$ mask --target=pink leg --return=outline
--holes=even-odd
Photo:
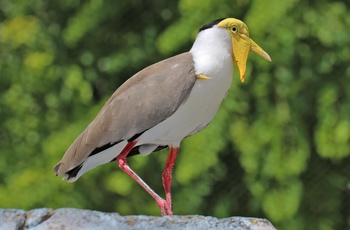
[[[171,191],[172,177],[172,173],[173,167],[175,163],[176,158],[178,151],[179,148],[177,147],[173,148],[171,145],[170,148],[167,159],[166,163],[162,176],[163,186],[165,191],[166,197],[166,201],[171,210],[172,210],[172,202]]]
[[[117,156],[116,161],[120,168],[129,175],[138,183],[155,199],[156,203],[161,210],[161,212],[162,216],[167,215],[173,216],[173,213],[171,209],[171,208],[166,201],[153,191],[128,165],[126,157],[135,145],[136,145],[137,141],[132,141],[127,144],[119,155]]]

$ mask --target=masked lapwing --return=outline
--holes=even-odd
[[[271,60],[268,54],[249,37],[248,27],[242,21],[232,18],[223,18],[211,22],[203,26],[199,31],[190,51],[169,58],[149,66],[134,75],[118,88],[87,128],[80,134],[66,152],[62,159],[54,168],[55,173],[70,182],[74,182],[86,172],[98,166],[115,160],[120,168],[128,174],[144,188],[155,200],[161,211],[161,215],[173,215],[171,194],[172,172],[181,141],[186,137],[193,135],[206,127],[213,118],[230,87],[233,74],[233,59],[236,63],[242,83],[245,77],[248,54],[252,51],[269,61]],[[166,199],[161,198],[128,166],[127,157],[138,153],[145,156],[169,146],[169,152],[162,178]]]

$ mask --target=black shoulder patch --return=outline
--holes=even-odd
[[[216,25],[223,20],[227,18],[219,18],[221,19],[217,19],[207,24],[206,24],[199,29],[199,32],[204,30],[207,29],[211,28],[215,25]]]

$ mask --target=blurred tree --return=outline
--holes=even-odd
[[[347,169],[350,162],[350,93],[349,89],[350,67],[349,3],[329,0],[310,1],[284,0],[249,1],[207,0],[200,3],[191,0],[169,1],[145,1],[138,0],[113,2],[108,0],[70,1],[18,1],[0,0],[0,178],[0,204],[2,208],[75,207],[118,212],[122,214],[159,214],[158,208],[146,193],[114,164],[108,164],[90,172],[73,184],[62,182],[53,177],[52,168],[75,138],[93,118],[113,91],[128,78],[147,65],[189,49],[199,27],[215,18],[228,17],[240,18],[248,24],[251,36],[272,56],[273,63],[267,63],[251,54],[245,84],[240,84],[236,74],[230,91],[213,122],[199,134],[185,140],[175,168],[174,195],[174,208],[176,214],[203,214],[221,217],[235,215],[266,217],[279,229],[348,229],[350,225],[350,173]],[[163,151],[145,158],[140,156],[130,159],[131,166],[158,192],[162,192],[160,175],[167,155]]]

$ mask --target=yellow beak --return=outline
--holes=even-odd
[[[271,61],[271,59],[269,55],[258,45],[250,38],[247,36],[242,34],[239,36],[232,36],[233,55],[237,65],[240,74],[240,78],[241,82],[244,82],[244,80],[246,72],[246,64],[248,57],[249,51],[253,51],[254,52],[263,58],[269,61]]]

